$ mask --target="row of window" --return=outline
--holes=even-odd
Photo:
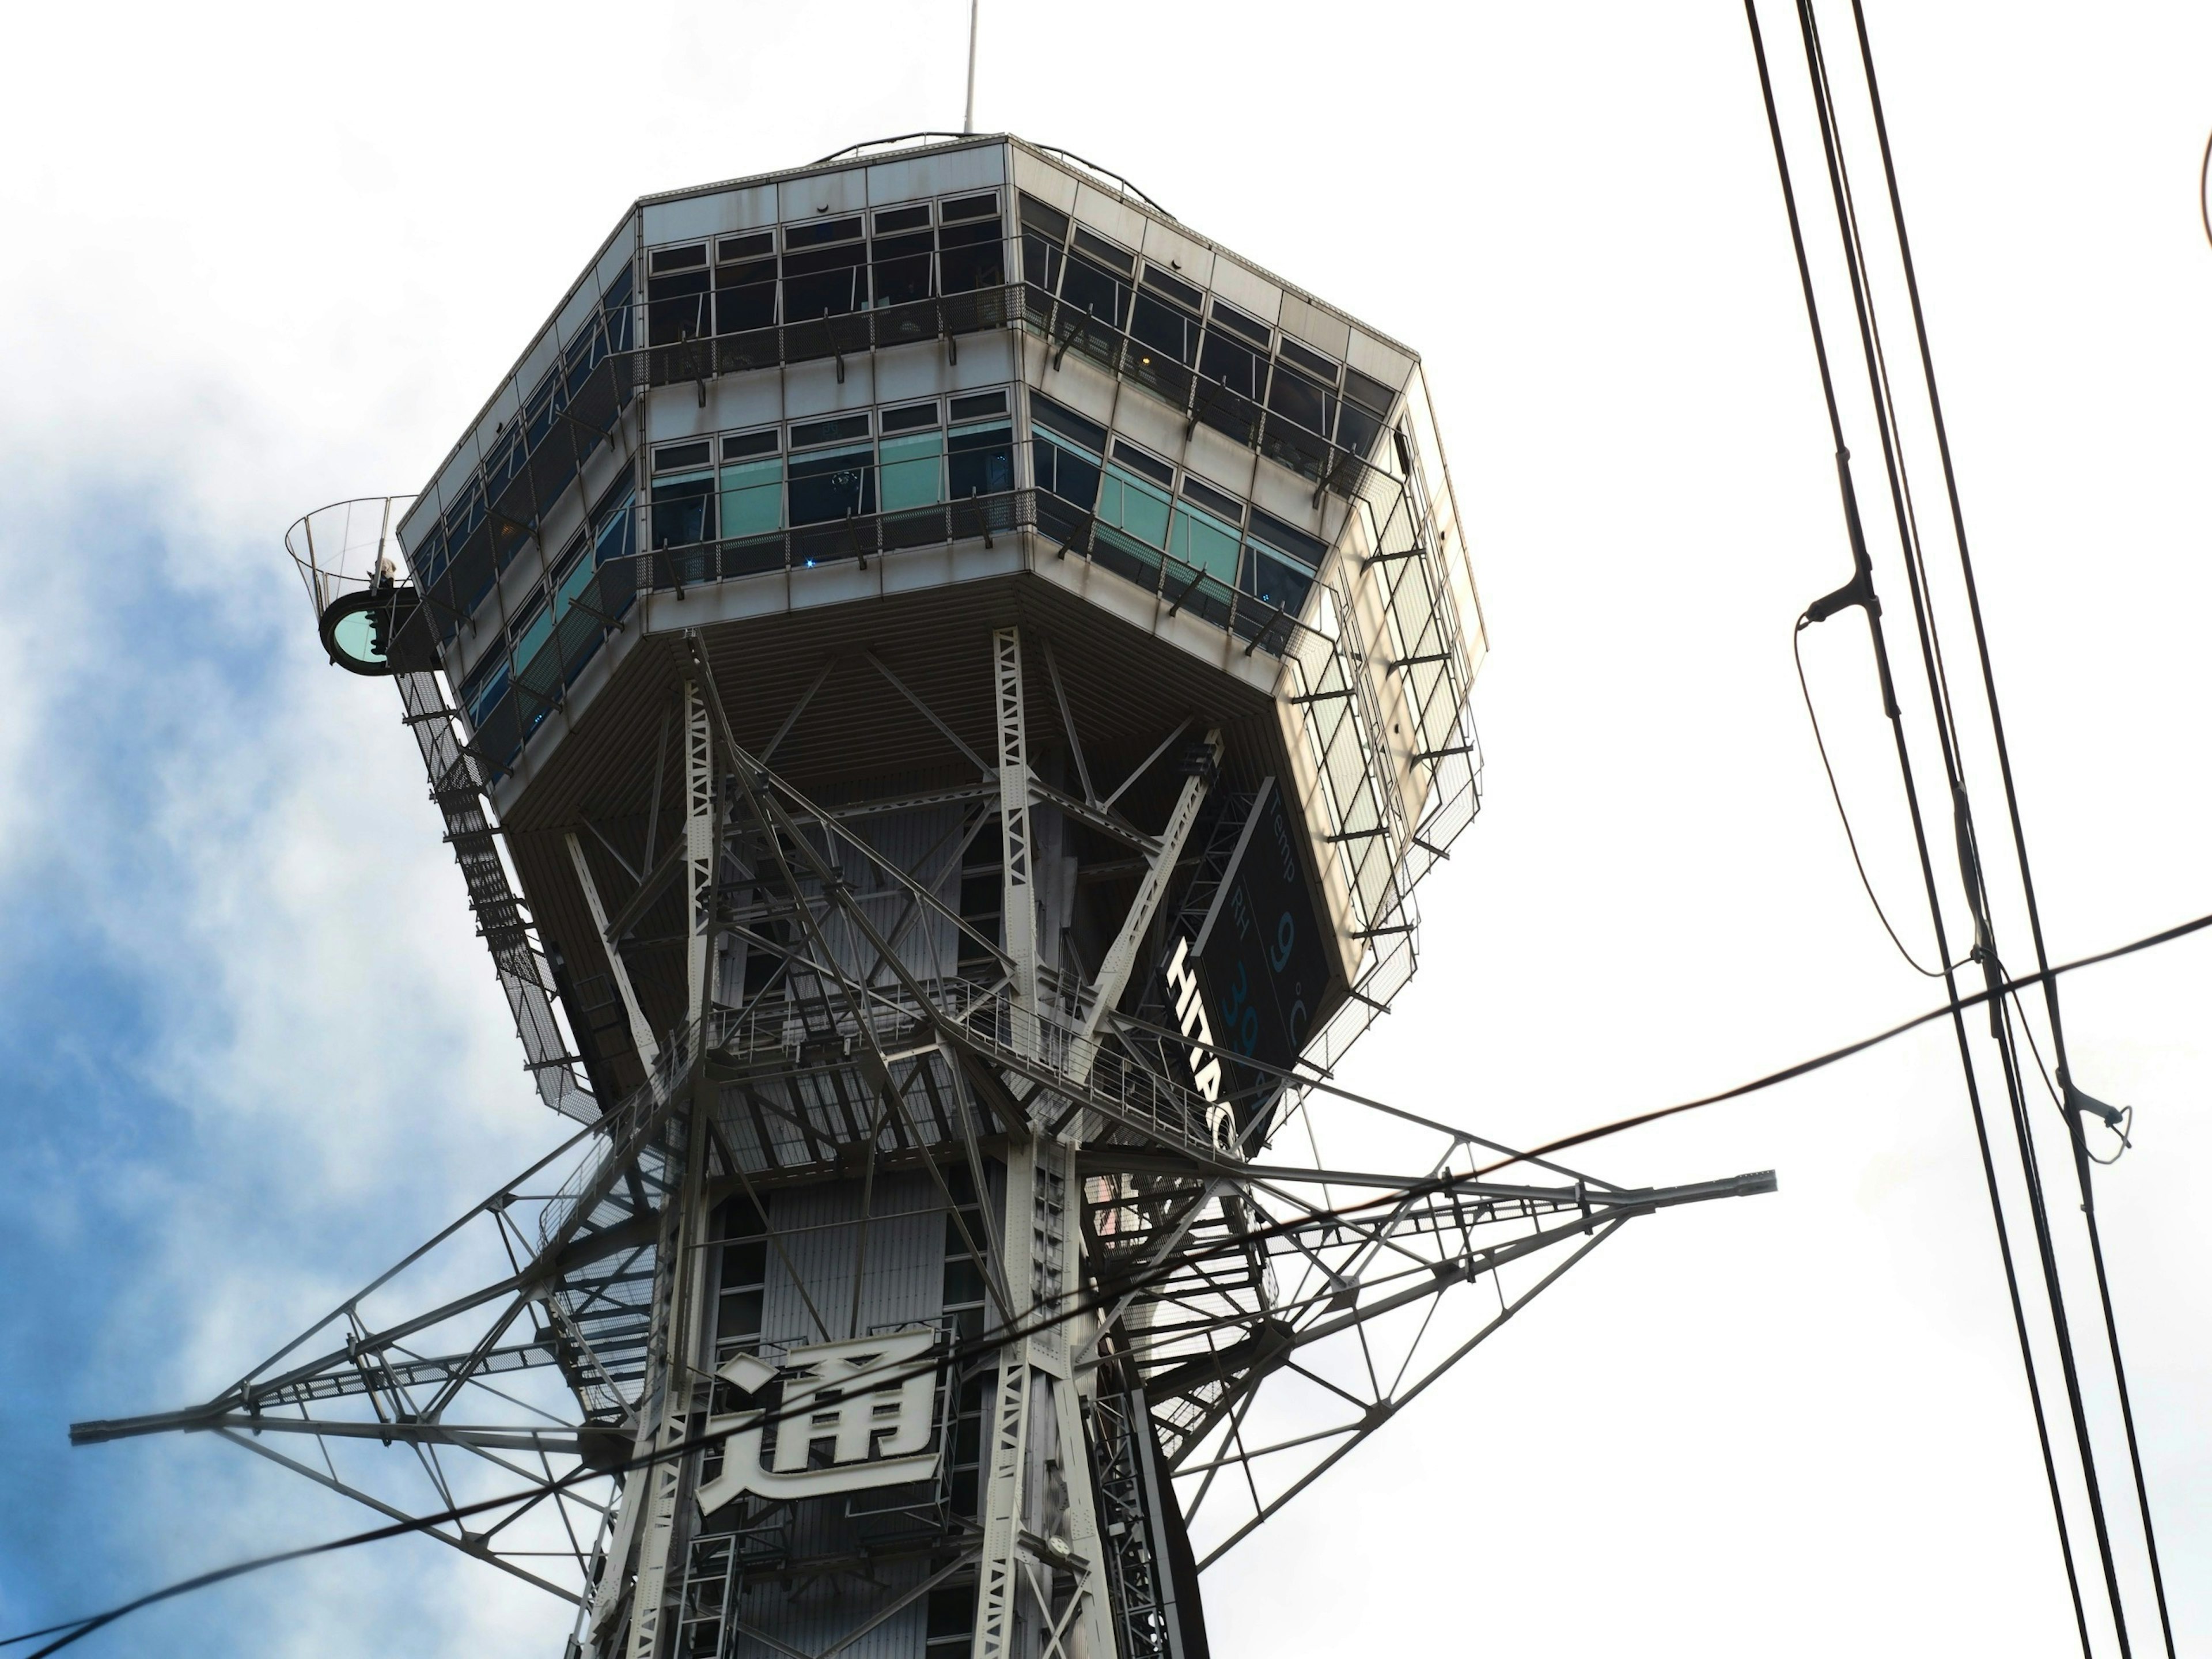
[[[655,250],[651,255],[647,289],[648,340],[653,346],[739,333],[997,286],[1005,281],[1003,229],[996,191],[986,193],[796,224]]]
[[[1036,486],[1085,511],[1096,526],[1151,550],[1164,551],[1185,564],[1295,616],[1301,609],[1328,547],[1319,538],[1170,465],[1042,395],[1031,394],[1032,461]]]
[[[652,543],[657,549],[769,534],[793,528],[1002,494],[1014,487],[1008,392],[1000,390],[848,414],[662,446],[653,454]]]
[[[496,641],[483,651],[459,688],[459,702],[482,750],[501,764],[550,709],[561,687],[571,681],[599,647],[606,623],[618,618],[635,586],[628,557],[636,550],[634,527],[635,483],[625,475],[610,489],[548,573],[515,608]],[[529,695],[509,704],[509,693],[519,685]]]
[[[1059,210],[1024,193],[1018,200],[1023,281],[1057,300],[1054,337],[1073,337],[1086,325],[1128,338],[1135,349],[1121,368],[1180,404],[1189,370],[1234,396],[1198,399],[1194,413],[1243,443],[1254,441],[1254,412],[1262,410],[1363,457],[1371,453],[1395,396],[1392,389],[1265,323],[1159,265],[1073,222]]]

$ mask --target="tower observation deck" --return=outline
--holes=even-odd
[[[620,222],[418,497],[324,508],[290,537],[334,661],[395,678],[540,1092],[575,1138],[214,1401],[176,1413],[77,1426],[86,1441],[170,1427],[214,1429],[576,1603],[572,1655],[1193,1659],[1207,1651],[1198,1575],[1606,1237],[1650,1210],[1771,1188],[1771,1176],[1652,1190],[1529,1163],[1522,1185],[1474,1173],[1505,1151],[1449,1124],[1345,1095],[1328,1073],[1414,970],[1419,883],[1477,812],[1481,768],[1468,702],[1485,638],[1450,475],[1415,353],[1194,233],[1117,178],[1003,135],[849,153],[802,169],[643,199]],[[478,1234],[504,1248],[483,1290],[424,1309],[409,1290]],[[430,1492],[402,1497],[371,1466],[398,1439]],[[288,1433],[356,1462],[294,1459]]]

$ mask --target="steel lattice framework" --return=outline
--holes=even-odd
[[[1477,753],[1468,710],[1480,623],[1415,359],[1302,295],[1250,315],[1266,280],[1065,161],[997,138],[641,204],[517,371],[512,407],[410,507],[352,503],[303,520],[292,539],[334,660],[393,676],[542,1097],[584,1127],[208,1402],[157,1416],[78,1425],[81,1441],[209,1430],[576,1604],[574,1655],[897,1659],[1198,1659],[1206,1650],[1198,1577],[1635,1216],[1773,1188],[1770,1174],[1663,1189],[1620,1187],[1343,1091],[1327,1071],[1413,971],[1416,884],[1475,811]],[[699,306],[791,304],[839,268],[908,296],[866,311],[726,330]],[[1153,314],[1078,282],[1081,261],[1186,315],[1190,349],[1163,359]],[[743,202],[784,202],[782,228],[654,246]],[[827,488],[851,498],[834,527],[801,525]],[[728,534],[775,489],[775,531]]]

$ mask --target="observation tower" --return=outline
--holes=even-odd
[[[333,661],[396,683],[538,1091],[574,1138],[210,1402],[159,1416],[77,1425],[81,1441],[175,1428],[216,1431],[576,1604],[571,1656],[1197,1659],[1207,1651],[1198,1575],[1630,1218],[1672,1205],[1771,1189],[1771,1175],[1652,1190],[1524,1160],[1443,1120],[1344,1094],[1330,1071],[1414,971],[1419,883],[1477,812],[1480,772],[1468,696],[1485,648],[1479,603],[1430,397],[1413,351],[1216,245],[1107,172],[1003,135],[861,148],[801,169],[642,199],[616,227],[417,498],[344,503],[304,518],[289,537]]]

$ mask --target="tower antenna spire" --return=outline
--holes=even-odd
[[[975,130],[974,120],[976,55],[976,46],[980,20],[980,0],[970,0],[970,23],[965,106],[963,131],[963,135],[971,135]]]

